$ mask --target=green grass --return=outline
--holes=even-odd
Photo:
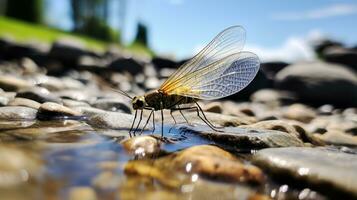
[[[31,41],[36,41],[43,42],[49,44],[62,37],[69,37],[77,39],[83,42],[87,48],[96,51],[104,51],[110,43],[105,42],[85,36],[71,33],[48,27],[42,25],[38,25],[24,22],[0,16],[0,37],[10,37],[16,41],[25,43]],[[151,57],[154,53],[146,47],[134,44],[129,46],[125,48],[135,54],[145,55]],[[119,44],[115,44],[119,47]]]

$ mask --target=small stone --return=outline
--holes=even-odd
[[[0,88],[4,89],[6,91],[16,91],[21,89],[28,88],[33,86],[34,85],[27,81],[13,76],[5,75],[1,75],[0,78]]]
[[[97,196],[95,191],[92,188],[88,187],[71,187],[69,191],[69,200],[97,200]]]
[[[47,102],[42,104],[41,105],[39,108],[38,117],[42,119],[54,118],[58,117],[69,116],[81,116],[81,113],[77,111],[62,105],[55,103],[51,102]]]
[[[16,106],[8,106],[4,107],[0,107],[0,119],[3,120],[32,120],[36,119],[37,109],[29,108],[30,107]]]
[[[69,107],[89,107],[91,106],[87,103],[82,101],[78,101],[69,99],[63,99],[63,105]]]
[[[20,65],[23,69],[25,74],[35,74],[35,73],[40,71],[38,65],[31,59],[27,57],[20,59]]]
[[[119,99],[99,99],[97,100],[91,104],[93,107],[98,108],[103,110],[114,111],[122,111],[125,113],[131,114],[131,110],[128,104],[129,101],[124,102],[126,101]]]
[[[310,108],[302,104],[293,104],[286,109],[283,114],[283,117],[294,120],[299,121],[306,123],[310,122],[310,121],[316,117],[316,112]]]
[[[10,101],[8,105],[11,106],[23,106],[32,108],[36,109],[40,109],[39,108],[41,104],[35,101],[29,99],[23,98],[17,97],[19,98],[14,98],[14,99]]]
[[[253,128],[260,129],[265,130],[263,129],[271,130],[275,130],[285,132],[293,135],[298,138],[300,138],[300,135],[293,126],[286,122],[279,120],[265,120],[267,121],[263,121],[255,123],[250,125],[244,125],[239,127],[242,128]]]
[[[6,106],[8,104],[9,100],[9,98],[5,96],[2,96],[1,94],[0,99],[0,106]]]
[[[46,88],[40,87],[32,87],[32,88],[21,90],[17,93],[16,97],[20,97],[30,99],[36,101],[40,103],[49,102],[54,102],[59,103],[62,101],[58,97],[50,93]]]
[[[217,113],[222,113],[223,111],[223,107],[221,103],[217,102],[214,102],[210,103],[206,105],[205,105],[203,109],[208,112]]]
[[[121,143],[126,150],[132,154],[133,154],[144,157],[144,156],[148,155],[157,154],[160,152],[160,141],[154,137],[148,136],[137,136],[139,137],[134,137],[129,139],[123,140]]]
[[[330,130],[328,131],[322,135],[318,134],[315,136],[321,139],[325,142],[329,144],[338,145],[353,146],[357,146],[357,136],[353,136],[342,132],[337,130]]]

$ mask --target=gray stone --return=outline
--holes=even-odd
[[[304,146],[303,142],[294,135],[284,132],[272,130],[265,130],[248,128],[226,127],[220,130],[220,132],[213,130],[206,126],[200,126],[192,127],[186,126],[180,128],[189,132],[191,131],[195,134],[208,139],[214,142],[218,145],[230,150],[251,149],[255,149],[277,147],[302,146]]]
[[[29,99],[23,98],[17,97],[19,98],[14,98],[14,99],[10,101],[8,105],[11,106],[23,106],[32,108],[37,109],[39,108],[41,104],[35,101]]]
[[[0,78],[0,88],[1,88],[6,91],[16,91],[20,89],[28,88],[32,86],[33,86],[33,84],[23,79],[12,76],[6,75],[1,75]]]
[[[357,76],[355,72],[347,68],[342,65],[325,63],[323,62],[311,62],[309,63],[299,63],[288,66],[279,72],[276,76],[276,83],[278,88],[290,91],[296,94],[300,101],[322,105],[327,104],[339,105],[344,107],[348,106],[357,107]]]
[[[318,134],[315,134],[316,136],[328,144],[338,145],[351,146],[357,146],[357,136],[353,136],[337,130],[330,130],[328,131],[322,135]]]
[[[280,177],[290,178],[304,182],[324,193],[328,193],[328,195],[338,197],[338,199],[348,199],[335,193],[336,190],[345,194],[357,197],[357,175],[356,171],[357,167],[357,155],[327,148],[290,147],[288,148],[276,148],[260,150],[253,158],[254,163],[268,170],[274,174]]]
[[[105,111],[101,112],[103,113],[98,113],[89,117],[88,121],[87,123],[95,127],[101,128],[118,129],[130,129],[131,126],[134,118],[134,116],[129,114],[113,112]]]
[[[68,99],[63,99],[63,102],[64,106],[73,107],[90,107],[90,105],[88,103],[81,101],[72,100]]]
[[[60,103],[61,101],[61,99],[49,92],[46,88],[40,87],[34,87],[32,88],[26,89],[19,91],[16,95],[16,97],[20,97],[30,99],[36,101],[40,103],[49,102],[53,102]]]
[[[43,103],[39,108],[38,113],[38,118],[41,119],[48,119],[62,117],[77,116],[77,117],[81,116],[81,113],[77,111],[62,105],[56,103],[50,102],[45,102],[47,103]]]
[[[128,104],[129,102],[130,101],[125,101],[121,99],[117,98],[119,99],[99,99],[95,101],[91,104],[93,107],[109,111],[122,111],[122,112],[130,114],[131,112],[131,110]]]
[[[3,120],[32,120],[36,118],[37,110],[32,108],[20,106],[7,106],[5,107],[0,107],[0,119]]]

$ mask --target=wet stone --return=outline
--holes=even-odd
[[[41,104],[33,100],[19,97],[17,97],[10,101],[8,105],[11,106],[23,106],[36,109],[40,109],[39,108]]]
[[[287,148],[275,148],[260,150],[253,158],[254,163],[266,169],[273,174],[281,178],[292,179],[306,183],[310,186],[319,190],[323,193],[327,193],[331,197],[336,197],[333,199],[352,199],[357,197],[357,175],[356,171],[357,165],[357,155],[353,153],[346,153],[336,149],[328,148],[291,147]]]
[[[69,107],[90,107],[90,105],[88,103],[81,101],[72,100],[68,99],[63,99],[63,105]]]
[[[38,112],[38,118],[41,119],[45,120],[48,119],[53,119],[65,117],[80,117],[81,115],[81,113],[77,111],[62,105],[55,103],[51,102],[47,102],[42,104],[41,105]]]
[[[200,126],[192,127],[187,126],[180,128],[185,131],[192,132],[197,135],[208,139],[214,142],[222,148],[234,151],[238,151],[246,149],[256,149],[278,147],[300,146],[304,146],[303,142],[298,138],[295,135],[280,131],[272,130],[266,130],[249,128],[227,127],[220,129],[220,132],[215,131],[205,126]]]
[[[157,154],[159,153],[161,149],[160,148],[161,143],[157,138],[150,136],[137,136],[139,137],[135,137],[121,141],[121,143],[123,146],[129,153],[144,157],[146,155]]]
[[[7,106],[5,107],[0,107],[0,119],[3,120],[32,120],[36,119],[37,111],[37,109],[29,108],[30,107],[16,106]]]
[[[256,122],[256,118],[248,116],[242,114],[238,117],[239,116],[232,116],[209,112],[205,112],[207,119],[215,125],[226,127],[230,126],[235,127],[241,125],[246,125],[251,124]],[[185,113],[185,115],[190,123],[206,125],[197,115],[197,112],[191,112],[189,113]]]
[[[223,108],[221,103],[217,102],[214,102],[210,103],[206,105],[205,105],[203,109],[208,112],[218,113],[222,113],[223,112]]]
[[[61,101],[61,99],[54,95],[49,92],[46,88],[40,87],[35,87],[31,88],[22,90],[17,93],[16,97],[20,97],[30,99],[36,101],[40,103],[49,102],[53,102],[60,103]]]
[[[0,93],[0,106],[4,106],[8,104],[9,100],[9,98],[5,96],[2,96]]]

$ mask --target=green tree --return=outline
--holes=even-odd
[[[21,20],[36,23],[42,23],[43,17],[43,1],[41,0],[8,0],[6,4],[5,15],[9,17],[15,18]]]

